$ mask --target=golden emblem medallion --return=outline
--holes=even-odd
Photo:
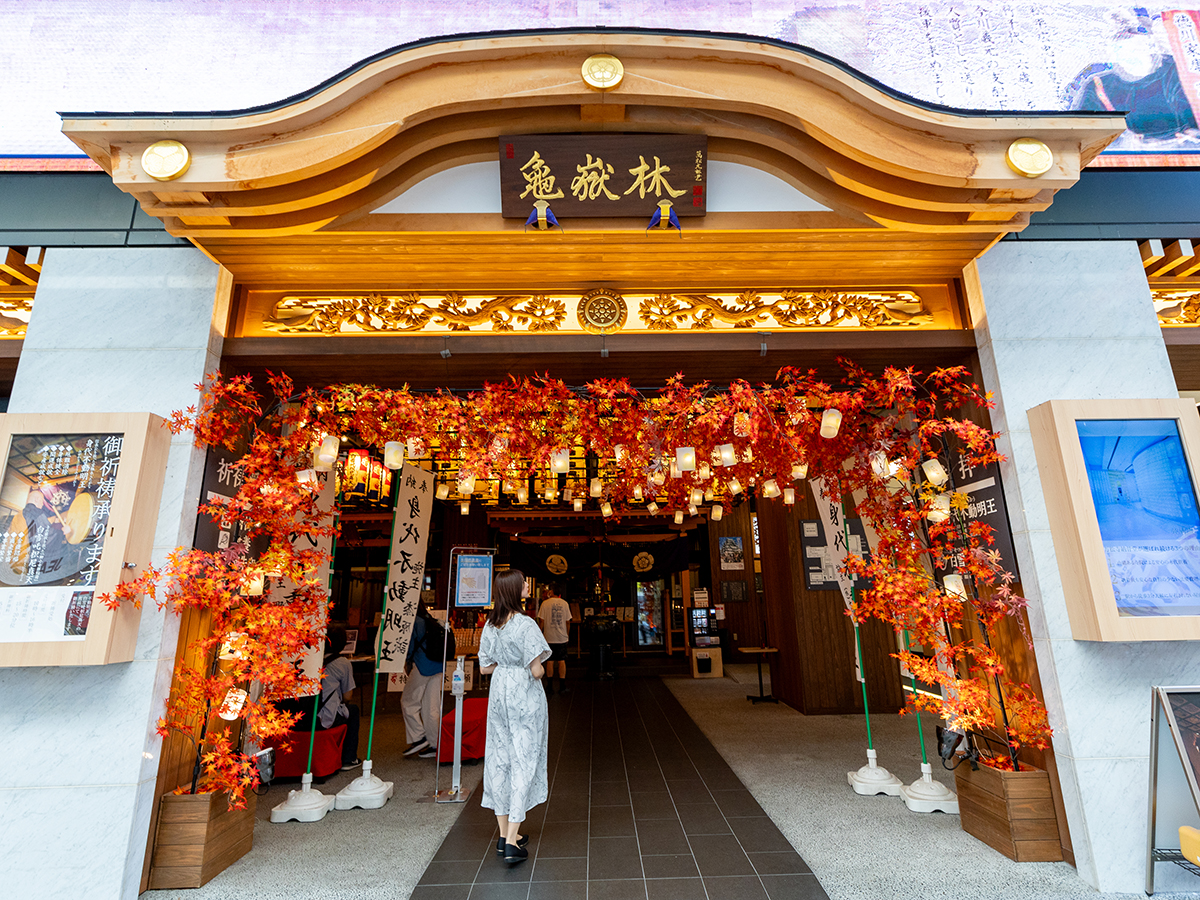
[[[1026,137],[1017,139],[1011,143],[1006,153],[1006,161],[1010,168],[1019,174],[1028,177],[1036,177],[1044,174],[1050,170],[1054,161],[1052,152],[1048,146],[1039,139]]]
[[[545,564],[548,571],[556,575],[562,575],[567,571],[568,567],[567,561],[562,555],[554,554],[546,558]]]
[[[594,54],[586,59],[582,66],[582,76],[585,83],[594,88],[603,91],[608,91],[618,86],[622,80],[624,71],[623,65],[619,59],[609,54]]]
[[[618,331],[625,325],[628,311],[626,303],[621,295],[611,290],[600,288],[585,293],[580,299],[576,314],[581,327],[586,331],[596,334],[603,334]]]
[[[173,180],[183,175],[188,170],[191,160],[188,150],[182,143],[174,140],[163,140],[151,144],[144,152],[141,159],[142,169],[153,179],[161,181]]]
[[[634,556],[632,563],[633,567],[637,572],[642,573],[649,571],[654,567],[654,559],[652,555],[646,552],[641,552]]]

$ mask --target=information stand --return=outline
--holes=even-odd
[[[1152,701],[1146,883],[1146,894],[1153,895],[1156,863],[1170,862],[1200,877],[1200,858],[1189,858],[1181,848],[1181,830],[1192,831],[1200,825],[1200,691],[1200,686],[1185,687],[1152,687]]]

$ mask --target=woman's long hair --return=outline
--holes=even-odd
[[[498,573],[495,577],[493,587],[493,606],[486,621],[494,627],[501,627],[511,616],[522,612],[522,594],[525,578],[522,572],[516,569],[511,569]]]

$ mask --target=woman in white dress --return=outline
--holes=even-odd
[[[521,600],[529,595],[529,585],[519,570],[510,570],[497,574],[493,588],[493,606],[483,630],[478,654],[481,673],[492,674],[488,706],[482,805],[495,811],[500,831],[497,851],[511,866],[529,857],[525,846],[528,839],[518,833],[529,809],[547,800],[548,717],[546,696],[540,682],[543,675],[543,663],[552,653],[536,621],[522,614]]]

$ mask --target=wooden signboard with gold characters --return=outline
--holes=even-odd
[[[506,136],[499,137],[503,217],[528,218],[536,201],[547,201],[556,217],[650,217],[667,200],[677,216],[703,216],[706,212],[708,143],[705,135],[635,134],[624,135],[602,134],[572,135],[550,134]]]
[[[95,665],[132,660],[141,612],[128,603],[113,611],[99,600],[121,581],[139,573],[149,564],[171,437],[160,418],[149,413],[89,414],[17,414],[0,416],[0,604],[0,666]]]

